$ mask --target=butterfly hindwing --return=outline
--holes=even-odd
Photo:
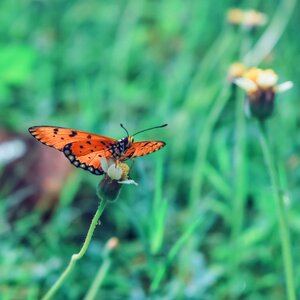
[[[162,141],[144,141],[140,142],[134,142],[131,147],[127,149],[124,155],[126,158],[124,159],[128,159],[149,154],[156,151],[160,149],[166,145],[166,143]]]
[[[113,157],[109,149],[110,143],[102,141],[101,142],[94,140],[95,141],[89,140],[87,141],[81,141],[75,142],[65,145],[63,151],[68,160],[75,166],[86,170],[96,175],[101,175],[104,173],[102,169],[100,160],[102,156],[103,157],[108,159]]]

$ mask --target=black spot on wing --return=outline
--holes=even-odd
[[[73,137],[77,135],[77,132],[73,130],[72,130],[70,135],[69,133],[69,137]]]
[[[151,142],[146,142],[143,146],[143,148],[149,144]]]

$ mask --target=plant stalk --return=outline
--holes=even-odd
[[[279,232],[280,236],[282,253],[286,280],[287,300],[296,300],[295,291],[294,275],[292,257],[290,236],[287,217],[284,202],[283,194],[280,187],[279,177],[276,168],[268,140],[267,135],[265,124],[262,120],[259,124],[260,134],[260,141],[262,149],[265,162],[267,166],[271,182],[273,189],[274,198],[276,203],[277,214],[279,226]]]
[[[103,263],[98,271],[94,280],[87,294],[84,299],[85,300],[91,300],[95,299],[98,291],[106,275],[110,268],[112,262],[109,254],[107,254]]]
[[[48,300],[52,298],[57,291],[61,286],[71,272],[77,261],[83,257],[89,245],[97,224],[100,217],[106,206],[108,200],[102,199],[94,216],[90,225],[89,229],[82,247],[78,253],[74,254],[73,254],[67,267],[54,284],[42,299],[43,300]]]

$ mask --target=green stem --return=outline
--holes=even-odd
[[[242,248],[240,242],[240,236],[242,231],[244,219],[244,202],[246,191],[246,179],[245,174],[247,174],[246,169],[246,165],[245,152],[246,148],[245,139],[245,120],[243,107],[244,103],[244,97],[239,97],[239,99],[236,99],[236,121],[235,128],[236,132],[235,137],[234,162],[234,177],[235,179],[233,183],[233,201],[232,206],[234,218],[232,220],[232,229],[231,236],[232,246],[237,255],[231,255],[231,271],[233,282],[233,288],[238,285],[237,283],[240,277],[239,267],[240,261]]]
[[[287,295],[289,300],[296,300],[295,291],[294,277],[292,257],[291,250],[291,244],[286,211],[285,209],[283,196],[280,187],[279,179],[278,175],[267,138],[265,124],[262,120],[259,125],[260,125],[260,141],[264,157],[265,163],[266,163],[273,188],[274,196],[276,203],[278,221],[279,225],[279,229],[281,244],[284,266],[286,279],[286,283]]]
[[[81,249],[78,253],[72,255],[71,259],[67,267],[54,284],[42,299],[43,300],[47,300],[51,299],[63,283],[75,265],[78,260],[82,258],[86,251],[90,243],[93,234],[99,219],[107,203],[107,200],[103,199],[100,203],[91,223],[87,234],[85,240]]]
[[[111,265],[111,259],[109,253],[106,253],[106,256],[103,263],[99,269],[93,282],[84,300],[91,300],[95,299],[97,293]]]

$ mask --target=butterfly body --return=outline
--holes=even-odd
[[[154,141],[134,142],[133,136],[128,136],[118,140],[108,137],[82,131],[59,127],[45,126],[35,126],[28,129],[31,135],[44,144],[63,152],[66,157],[74,166],[88,171],[96,175],[101,175],[104,173],[101,167],[100,158],[112,159],[117,162],[122,161],[149,154],[158,150],[165,146],[165,143],[161,141]]]
[[[124,155],[127,149],[129,149],[132,145],[134,140],[133,137],[129,136],[127,137],[125,137],[119,140],[115,143],[114,143],[109,146],[109,150],[111,153],[114,159],[119,160],[126,160],[126,156],[125,158]]]

